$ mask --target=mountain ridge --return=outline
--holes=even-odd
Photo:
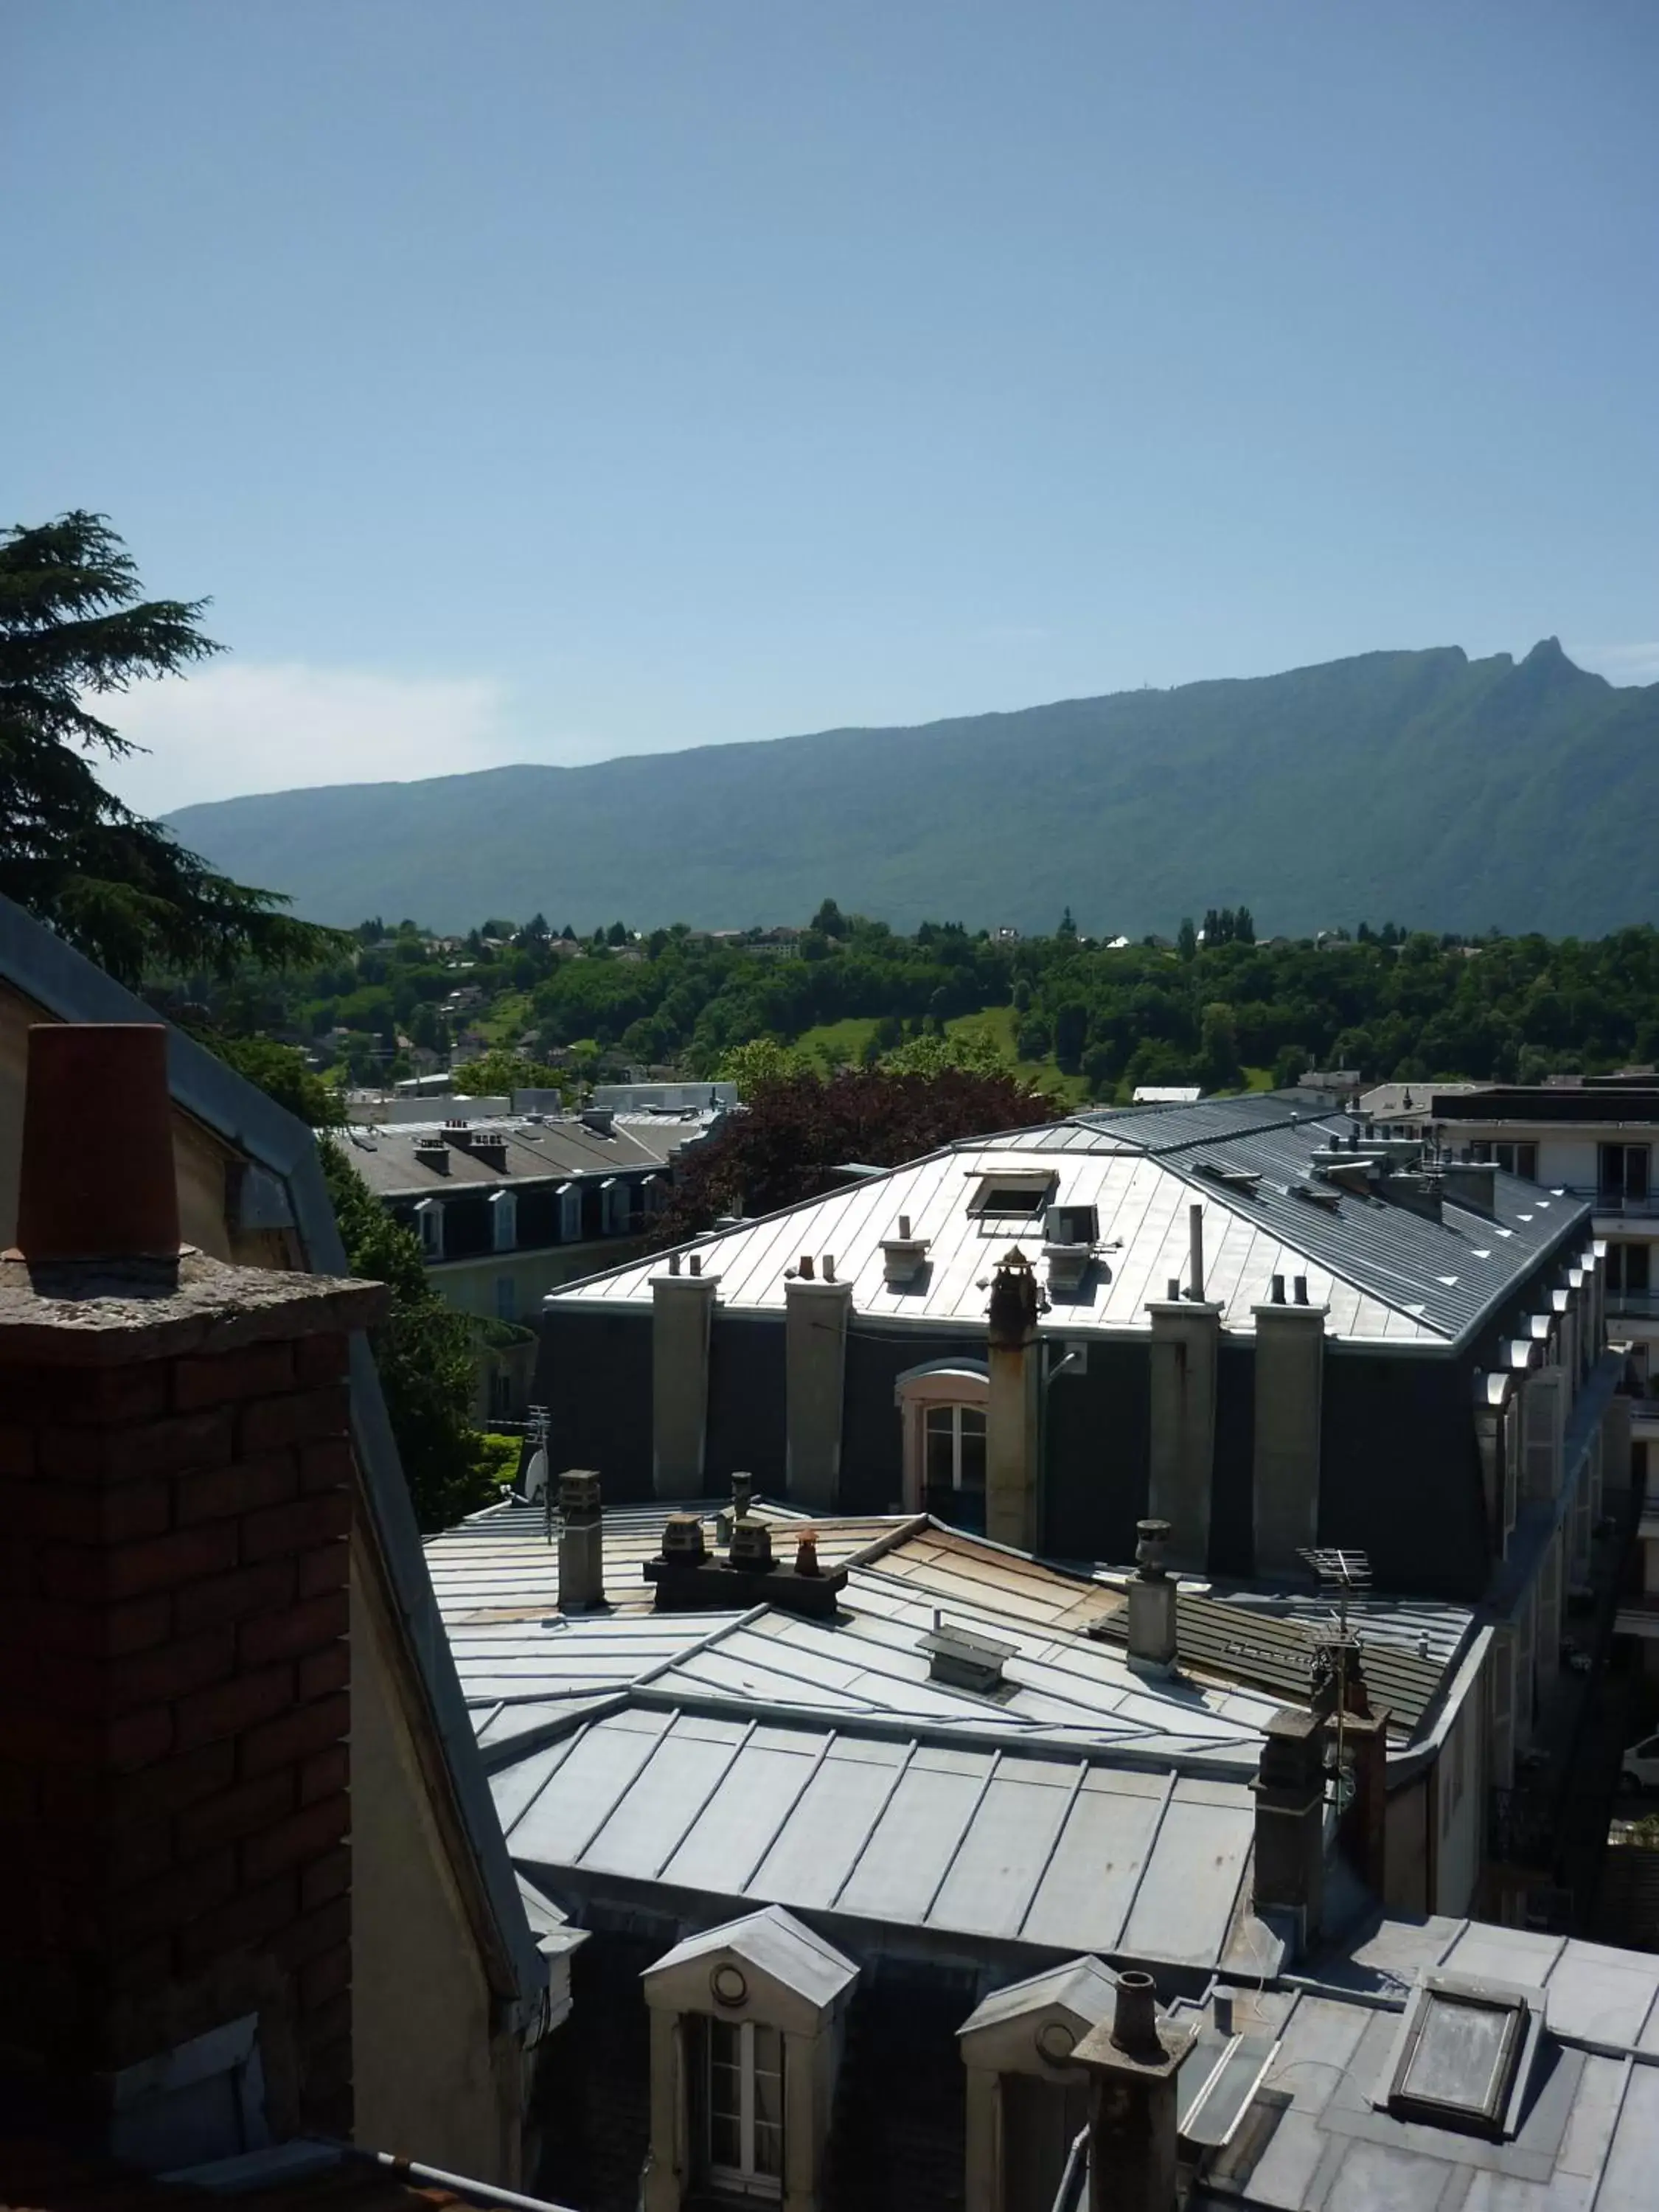
[[[1172,931],[1180,915],[1212,904],[1249,903],[1261,928],[1293,933],[1385,915],[1439,929],[1497,927],[1591,934],[1650,916],[1659,889],[1659,865],[1644,853],[1645,768],[1659,739],[1659,686],[1620,688],[1578,669],[1551,637],[1517,661],[1506,652],[1473,661],[1459,646],[1371,653],[1279,673],[1105,695],[896,728],[861,726],[568,766],[525,763],[408,781],[327,786],[200,804],[167,817],[182,841],[237,878],[288,891],[307,917],[347,924],[373,912],[458,930],[495,913],[592,927],[620,915],[640,927],[677,920],[722,927],[804,918],[825,895],[909,928],[926,917],[1048,929],[1068,902],[1085,930]]]

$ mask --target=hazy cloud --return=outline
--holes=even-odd
[[[505,688],[488,679],[422,679],[295,664],[223,663],[182,679],[142,684],[127,695],[90,704],[124,734],[150,750],[110,767],[105,778],[127,803],[151,815],[198,801],[305,787],[371,781],[401,781],[501,765],[526,757],[526,747],[511,726]]]
[[[1568,657],[1582,667],[1599,674],[1615,685],[1641,685],[1659,682],[1659,641],[1566,647]]]

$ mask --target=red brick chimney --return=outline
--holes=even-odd
[[[161,1030],[49,1025],[32,1030],[17,1250],[0,1257],[0,2087],[28,2112],[73,2119],[115,2150],[176,2166],[306,2130],[347,2133],[351,2118],[349,1552],[354,1481],[346,1380],[347,1334],[379,1316],[386,1293],[377,1285],[228,1267],[179,1247]]]

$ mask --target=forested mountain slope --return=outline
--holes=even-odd
[[[907,930],[926,917],[1047,930],[1067,902],[1084,931],[1172,933],[1182,914],[1244,902],[1265,934],[1400,915],[1421,927],[1595,933],[1654,915],[1659,878],[1645,771],[1659,757],[1659,686],[1618,689],[1575,666],[1551,639],[1516,662],[1505,653],[1472,663],[1460,648],[1375,653],[1270,677],[1127,693],[900,729],[842,731],[567,768],[521,766],[416,782],[326,787],[193,806],[170,817],[181,839],[233,877],[289,891],[303,916],[346,925],[372,913],[459,930],[486,914],[544,914],[586,930],[622,914],[640,927],[682,919],[708,928],[805,920],[824,894]]]

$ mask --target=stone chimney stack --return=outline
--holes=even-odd
[[[799,1271],[785,1281],[786,1424],[786,1494],[791,1504],[815,1512],[833,1511],[839,1499],[844,1408],[846,1345],[854,1285],[836,1280],[833,1255],[823,1255],[822,1274],[815,1273],[811,1255],[801,1255]]]
[[[1127,1659],[1131,1667],[1141,1671],[1167,1675],[1174,1667],[1177,1648],[1177,1585],[1166,1571],[1164,1553],[1170,1533],[1168,1522],[1146,1518],[1138,1523],[1137,1571],[1127,1588]]]
[[[1274,1297],[1255,1306],[1255,1358],[1253,1510],[1255,1568],[1259,1575],[1296,1573],[1300,1550],[1317,1542],[1322,1460],[1322,1382],[1327,1307],[1308,1304],[1305,1277],[1297,1277],[1295,1303],[1282,1300],[1282,1278],[1273,1278]]]
[[[1028,1552],[1038,1548],[1040,1532],[1039,1472],[1041,1397],[1040,1360],[1037,1353],[1039,1289],[1029,1259],[1015,1246],[997,1268],[991,1285],[988,1316],[988,1383],[987,1423],[987,1534],[992,1540]]]
[[[559,1610],[566,1614],[601,1609],[605,1602],[600,1477],[595,1472],[572,1468],[559,1477],[558,1507],[561,1521],[558,1567]]]
[[[653,1488],[658,1498],[697,1498],[703,1492],[711,1331],[719,1276],[701,1272],[701,1255],[690,1255],[690,1272],[681,1275],[670,1261],[670,1272],[653,1279]]]
[[[351,2124],[349,1557],[354,1479],[346,1377],[348,1333],[380,1317],[386,1295],[380,1286],[224,1266],[179,1246],[163,1030],[146,1025],[42,1025],[31,1030],[17,1248],[0,1259],[0,2081],[45,2122],[70,2124],[105,2148],[163,2168],[233,2152],[203,2113],[254,2106],[270,2140],[305,2130],[349,2135]]]
[[[1073,2050],[1073,2059],[1091,2078],[1090,2212],[1177,2212],[1177,2075],[1193,2033],[1174,2031],[1158,2019],[1153,1977],[1127,1970],[1119,1975],[1114,2018],[1092,2028]]]
[[[1151,1422],[1148,1512],[1170,1524],[1171,1557],[1182,1568],[1202,1571],[1208,1565],[1221,1306],[1205,1298],[1202,1206],[1193,1205],[1188,1217],[1188,1285],[1183,1294],[1178,1279],[1170,1278],[1167,1299],[1151,1302]]]
[[[1252,1785],[1255,1798],[1253,1902],[1256,1912],[1290,1917],[1296,1951],[1304,1950],[1318,1930],[1323,1898],[1326,1732],[1324,1720],[1309,1711],[1284,1709],[1273,1715],[1267,1724],[1257,1781]]]

